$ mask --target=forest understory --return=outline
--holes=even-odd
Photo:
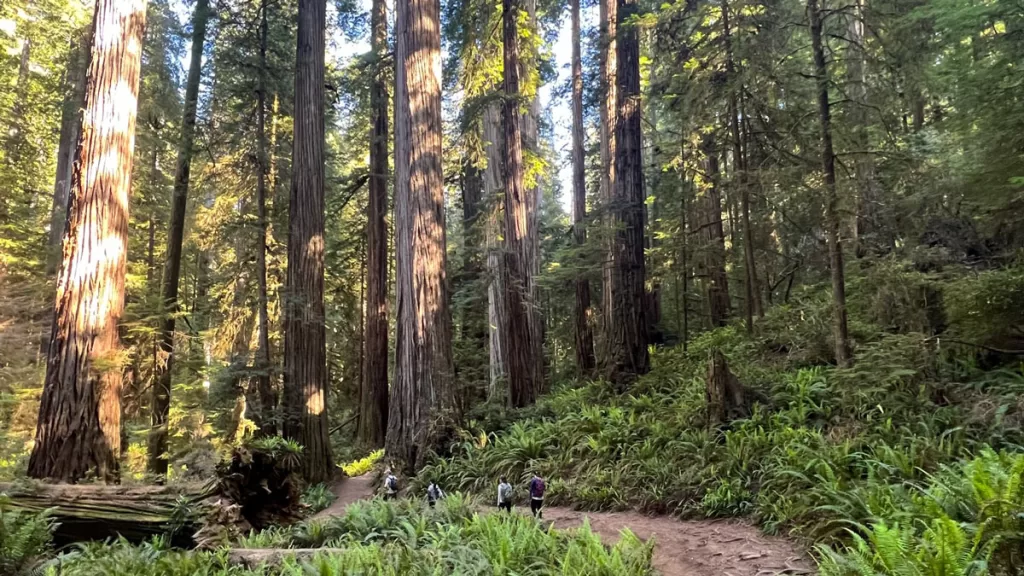
[[[757,576],[816,573],[826,576],[1024,576],[1024,99],[1024,11],[1012,2],[961,0],[360,0],[8,0],[0,3],[0,576],[234,576],[378,574]],[[525,513],[535,474],[546,483],[544,521]],[[501,477],[512,484],[516,515],[495,507]],[[431,483],[447,495],[427,506]]]

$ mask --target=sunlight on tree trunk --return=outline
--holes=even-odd
[[[117,328],[124,305],[129,197],[143,32],[146,17],[144,0],[97,0],[94,15],[92,52],[87,80],[81,137],[76,148],[69,209],[58,281],[54,322],[34,444],[28,467],[29,476],[73,482],[92,474],[108,482],[117,480],[119,471],[121,408],[121,359]]]
[[[312,483],[330,480],[334,470],[330,449],[327,404],[328,387],[324,306],[324,233],[325,206],[324,187],[324,77],[326,0],[300,0],[298,7],[297,58],[295,78],[295,101],[293,155],[293,177],[289,207],[288,257],[284,322],[284,436],[300,443],[304,448],[305,479]]]
[[[390,398],[386,453],[396,464],[409,471],[422,465],[431,449],[445,436],[456,421],[451,338],[452,326],[446,272],[446,240],[442,162],[440,4],[438,0],[397,0],[396,5],[396,44],[395,199],[397,243],[397,332],[396,373]]]

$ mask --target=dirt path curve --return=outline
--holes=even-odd
[[[584,518],[589,518],[591,528],[607,544],[614,544],[625,527],[644,540],[655,537],[653,564],[662,576],[773,576],[787,574],[814,574],[813,565],[799,547],[785,539],[765,536],[755,527],[736,521],[682,521],[666,516],[648,516],[634,512],[582,512],[560,507],[546,507],[543,519],[561,530],[582,526]],[[342,479],[331,488],[337,499],[332,505],[314,516],[318,518],[342,515],[349,503],[373,497],[372,474]],[[528,508],[518,507],[517,512],[528,514]]]
[[[343,515],[348,505],[357,501],[372,498],[374,494],[373,479],[373,474],[365,474],[357,477],[345,477],[337,481],[332,485],[331,490],[335,497],[335,501],[327,508],[315,514],[312,518],[321,518],[339,516]]]

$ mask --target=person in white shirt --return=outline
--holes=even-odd
[[[392,473],[391,469],[385,469],[385,478],[384,482],[385,492],[384,496],[385,500],[391,500],[397,497],[398,489],[397,479]]]
[[[512,486],[507,481],[505,477],[501,477],[498,487],[498,491],[497,504],[499,508],[511,513],[512,509]]]
[[[428,504],[431,508],[435,507],[436,501],[445,497],[444,491],[439,487],[435,481],[431,481],[427,488],[427,500]]]

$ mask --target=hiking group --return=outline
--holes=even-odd
[[[544,479],[534,473],[528,484],[528,490],[531,512],[535,518],[542,518],[542,510],[546,485]],[[507,478],[503,476],[499,479],[497,494],[497,507],[511,514],[514,501],[514,491],[512,485],[508,483]],[[391,469],[386,469],[383,486],[384,490],[383,496],[385,500],[391,500],[397,498],[399,490],[397,477],[393,474]],[[445,497],[445,493],[435,480],[431,480],[426,490],[426,497],[428,505],[433,508],[437,501]]]
[[[539,476],[534,474],[528,485],[528,492],[530,500],[530,508],[534,517],[538,518],[542,518],[542,512],[544,495],[546,487],[544,480]],[[511,514],[514,498],[512,485],[508,483],[505,477],[499,479],[497,501],[498,508],[510,513]]]

